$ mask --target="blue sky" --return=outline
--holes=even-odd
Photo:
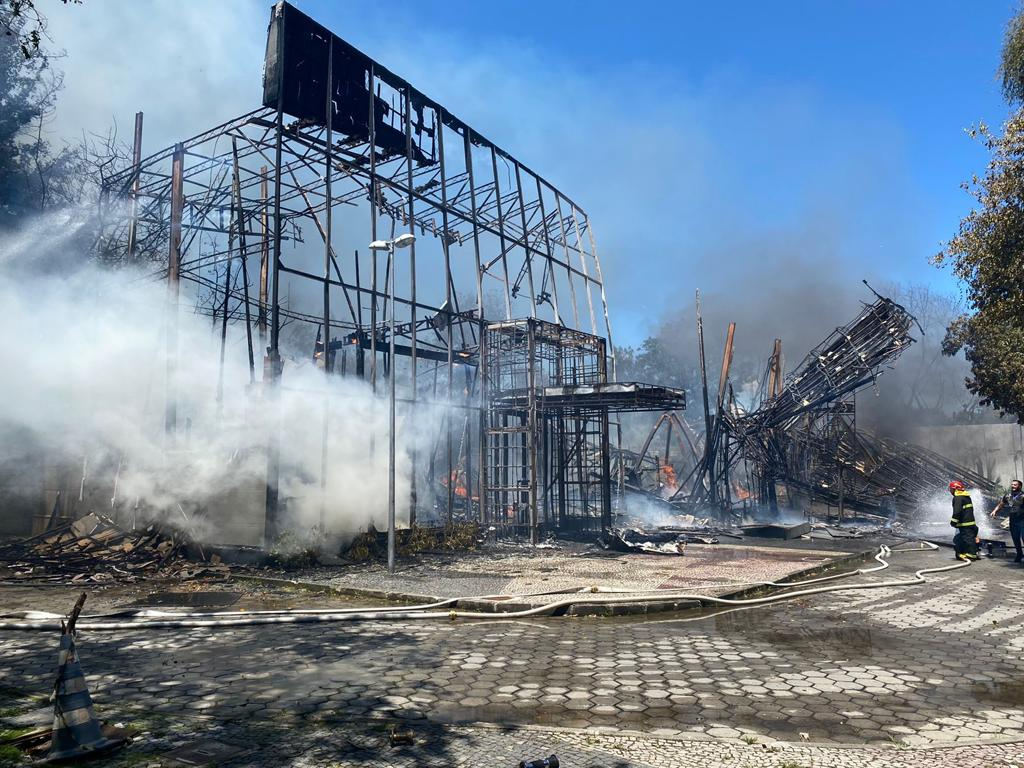
[[[793,260],[782,269],[859,284],[859,278],[927,282],[942,290],[956,290],[950,275],[926,264],[972,203],[959,184],[984,168],[985,152],[963,132],[981,119],[997,126],[1006,116],[995,74],[1004,27],[1017,5],[1011,2],[739,2],[735,3],[491,2],[428,3],[400,0],[365,10],[362,5],[308,0],[302,7],[362,49],[386,62],[533,167],[567,189],[591,213],[604,257],[619,341],[634,342],[652,330],[653,319],[694,288],[730,293],[738,280],[772,280],[772,270],[752,264],[761,241],[771,242],[767,253],[791,252]],[[640,163],[636,171],[582,167]],[[574,111],[589,121],[566,129],[565,121]],[[487,82],[484,94],[466,91]],[[457,76],[461,61],[471,74]]]
[[[785,311],[802,290],[861,298],[860,280],[924,282],[949,292],[956,284],[926,261],[951,236],[972,202],[959,184],[984,168],[987,155],[963,130],[982,120],[998,127],[1006,115],[995,76],[1003,30],[1016,5],[1008,0],[973,2],[633,2],[530,0],[490,2],[393,0],[383,5],[339,0],[295,0],[300,8],[399,73],[564,190],[589,212],[599,242],[617,343],[636,343],[681,305],[692,306],[693,289],[747,303],[763,302],[768,315]],[[55,7],[58,39],[69,49],[64,119],[77,130],[87,116],[128,125],[135,108],[147,111],[147,152],[240,113],[258,103],[262,52],[270,1],[228,0],[216,4],[87,0],[84,5]],[[145,80],[136,76],[139,55],[154,58]],[[837,300],[837,322],[850,312]],[[99,76],[111,87],[96,89]]]

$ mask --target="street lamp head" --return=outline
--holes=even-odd
[[[369,249],[374,251],[379,250],[388,250],[390,246],[390,241],[380,240],[375,240],[369,244]]]
[[[412,233],[406,233],[398,236],[393,242],[396,248],[403,248],[411,246],[415,242],[416,238]]]

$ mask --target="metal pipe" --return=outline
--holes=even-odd
[[[416,244],[414,240],[409,248],[410,258],[410,396],[414,402],[418,397],[417,366],[417,334],[416,311],[417,278],[416,271]],[[411,111],[411,89],[407,89],[405,94],[404,126],[406,137],[406,184],[408,191],[408,229],[410,233],[415,234],[416,221],[415,217],[414,198],[412,142]],[[409,447],[410,478],[409,525],[415,524],[418,503],[417,492],[417,474],[418,452],[414,441]],[[415,433],[416,407],[406,411],[407,426],[411,434]],[[395,359],[392,355],[392,366]]]
[[[387,547],[387,568],[389,573],[394,573],[395,567],[396,533],[396,373],[394,369],[395,353],[395,305],[394,300],[395,286],[394,241],[388,241],[388,256],[389,288],[388,292],[389,308],[389,356],[391,368],[388,378],[389,384],[389,443],[388,466],[388,524]]]
[[[217,394],[217,401],[218,415],[222,415],[223,407],[224,372],[229,303],[231,290],[232,263],[233,259],[230,254],[225,267],[224,297],[222,308],[222,314],[220,348]],[[234,231],[229,236],[229,253],[233,255],[234,241]],[[232,213],[234,213],[234,205],[232,201]]]
[[[135,124],[132,159],[133,176],[130,199],[130,216],[127,243],[128,260],[134,262],[137,240],[138,212],[138,200],[140,188],[141,172],[141,159],[143,124],[143,111],[138,111],[135,116]]]
[[[233,173],[233,206],[235,210],[243,283],[247,349],[250,378],[250,385],[255,384],[255,367],[249,299],[249,279],[247,263],[247,252],[245,236],[245,223],[241,192],[239,162],[237,148],[237,142],[232,137]]]
[[[375,129],[376,114],[374,89],[375,83],[375,66],[371,62],[368,73],[368,148],[370,172],[370,178],[368,182],[368,193],[370,205],[370,217],[371,241],[376,241],[378,237]],[[377,350],[376,346],[377,336],[377,281],[378,267],[377,252],[371,250],[372,265],[371,288],[373,296],[370,321],[371,331],[370,341],[371,349],[371,370],[370,375],[372,392],[376,393],[377,381]],[[371,456],[374,450],[374,443],[371,436]]]
[[[184,203],[183,180],[184,146],[180,143],[176,145],[172,161],[170,226],[168,268],[167,343],[167,366],[165,431],[172,439],[176,431],[177,415],[176,396],[177,328],[180,288],[180,276],[179,272],[181,259],[182,221]]]
[[[278,403],[281,369],[279,348],[280,330],[280,288],[281,244],[283,231],[282,210],[282,161],[284,122],[283,102],[284,92],[284,68],[282,65],[278,85],[278,99],[275,132],[274,235],[273,239],[272,284],[270,345],[265,363],[264,379],[270,411],[268,437],[264,540],[268,545],[275,541],[279,534],[279,508],[280,443]],[[281,32],[278,37],[278,58],[282,61],[286,19],[282,4],[275,7],[275,12],[280,16]]]
[[[328,52],[325,97],[325,195],[323,309],[323,361],[325,378],[330,376],[332,368],[330,318],[330,271],[332,263],[333,207],[332,179],[333,171],[333,49],[334,35],[328,37]],[[328,472],[330,393],[329,382],[325,381],[321,441],[319,531],[320,538],[325,535],[326,499]]]
[[[260,340],[261,355],[265,355],[267,351],[268,319],[267,314],[269,270],[269,245],[270,241],[269,222],[269,182],[267,166],[261,166],[260,173],[261,226],[262,231],[259,287],[259,303],[257,320]]]
[[[458,469],[453,467],[452,412],[451,403],[453,392],[453,375],[454,357],[451,310],[453,300],[450,249],[446,170],[444,147],[444,125],[442,120],[438,118],[435,129],[437,139],[442,205],[442,242],[445,277],[445,309],[448,314],[445,318],[446,332],[445,336],[447,357],[446,365],[447,381],[447,406],[444,419],[445,429],[446,475],[447,483],[446,513],[450,526],[453,517],[454,497],[454,488],[453,473]],[[471,483],[467,472],[466,480],[467,498],[467,507],[471,510]]]

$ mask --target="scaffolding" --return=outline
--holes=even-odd
[[[484,400],[487,404],[483,434],[483,519],[503,531],[529,537],[535,543],[548,531],[567,533],[602,528],[611,526],[612,502],[610,434],[610,414],[618,412],[675,410],[685,407],[685,394],[680,390],[643,384],[608,382],[606,339],[533,318],[487,324],[485,329],[482,358]]]
[[[167,432],[172,437],[179,429],[174,368],[179,354],[173,321],[186,298],[197,310],[245,326],[250,379],[263,393],[262,407],[272,409],[282,376],[282,350],[307,328],[309,348],[327,375],[357,376],[383,395],[385,385],[406,415],[407,428],[415,431],[418,405],[439,404],[449,413],[430,457],[410,455],[413,480],[410,499],[397,501],[413,523],[420,514],[451,520],[454,513],[473,514],[473,497],[483,498],[478,461],[486,400],[477,375],[483,325],[524,316],[603,337],[601,349],[590,349],[580,380],[605,380],[607,365],[614,369],[609,320],[601,266],[590,221],[580,206],[559,189],[398,76],[283,1],[271,9],[261,107],[142,159],[141,113],[136,120],[134,164],[107,184],[104,194],[104,231],[96,247],[106,261],[149,264],[169,285]],[[272,540],[283,524],[278,501],[279,447],[272,433],[267,447],[266,540]],[[368,251],[367,244],[405,233],[418,236],[412,248],[396,252]],[[585,473],[576,494],[589,505],[591,480]],[[587,421],[586,441],[607,440],[605,427],[598,438]],[[457,499],[456,476],[471,489]]]

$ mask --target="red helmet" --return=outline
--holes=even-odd
[[[962,491],[966,489],[964,483],[958,480],[954,480],[949,483],[949,490],[953,491],[958,490]]]

